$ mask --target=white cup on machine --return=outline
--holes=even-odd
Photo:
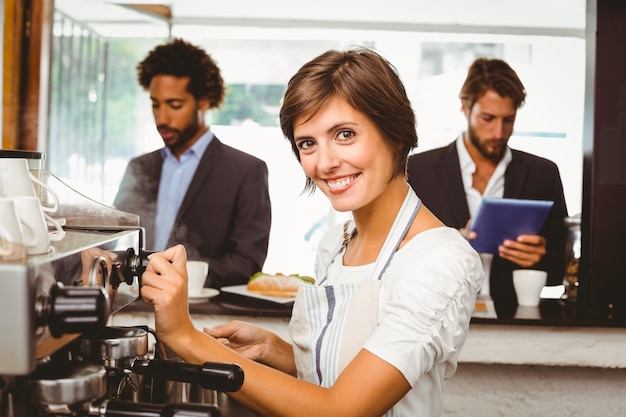
[[[189,297],[196,297],[201,296],[204,289],[204,285],[209,271],[209,266],[208,262],[202,261],[187,261],[188,287],[188,293]]]
[[[519,269],[513,271],[513,283],[519,306],[528,307],[535,307],[539,305],[541,292],[547,281],[547,272],[545,271],[528,269]]]
[[[24,249],[19,250],[19,246],[24,248],[36,245],[36,239],[33,231],[28,225],[24,224],[18,216],[13,198],[8,198],[0,197],[0,256],[5,257],[19,257],[20,252],[24,254]]]
[[[51,197],[51,205],[45,205],[47,200],[40,203],[42,210],[48,212],[56,212],[58,209],[58,197],[51,188],[40,180],[30,172],[27,159],[22,158],[0,158],[0,196],[5,197],[31,196],[40,198],[38,193],[36,187],[42,190]]]
[[[63,239],[65,233],[60,223],[45,213],[42,209],[39,198],[34,196],[18,196],[12,198],[18,218],[23,225],[25,230],[30,230],[34,237],[34,244],[29,245],[25,242],[29,255],[47,254],[50,250],[50,242]],[[49,231],[48,226],[48,222],[54,227],[55,231]]]

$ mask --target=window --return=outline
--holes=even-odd
[[[561,170],[570,214],[579,213],[581,205],[582,146],[585,52],[584,38],[573,36],[532,36],[423,33],[370,30],[318,30],[239,28],[192,31],[188,28],[177,30],[175,26],[173,33],[205,48],[220,65],[228,90],[228,95],[222,108],[212,114],[211,128],[223,142],[259,157],[268,163],[273,211],[273,222],[266,271],[313,275],[313,262],[317,241],[327,228],[346,218],[346,214],[334,212],[320,192],[312,196],[301,195],[305,178],[278,126],[278,112],[281,97],[287,82],[300,66],[325,50],[359,45],[376,48],[397,67],[417,114],[417,128],[420,141],[418,152],[451,142],[465,126],[457,94],[471,61],[480,56],[500,57],[508,61],[518,72],[528,91],[527,103],[518,113],[515,132],[510,142],[511,146],[554,160]],[[111,204],[128,159],[163,145],[156,131],[147,94],[137,85],[135,66],[161,39],[123,38],[96,42],[108,52],[104,61],[98,59],[91,71],[97,87],[82,89],[82,97],[89,104],[89,97],[102,104],[103,118],[90,130],[77,134],[76,127],[60,118],[50,137],[49,169],[84,194],[105,204]],[[62,114],[58,103],[52,101],[52,114]],[[74,36],[88,36],[79,30]],[[82,119],[75,108],[77,120]]]

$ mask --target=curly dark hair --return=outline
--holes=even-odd
[[[478,99],[484,95],[488,90],[492,90],[496,92],[502,97],[508,97],[512,99],[515,108],[517,109],[523,106],[526,96],[525,88],[515,71],[503,60],[497,59],[479,58],[473,62],[468,71],[467,77],[461,89],[459,96],[464,102],[471,109]]]
[[[144,89],[148,90],[153,77],[160,75],[171,75],[177,77],[190,77],[187,87],[187,91],[197,99],[205,98],[209,100],[211,108],[219,108],[224,99],[225,93],[224,83],[219,68],[213,59],[204,50],[181,39],[174,39],[168,43],[160,45],[151,50],[144,60],[137,65],[138,82]]]

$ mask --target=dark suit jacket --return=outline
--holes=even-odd
[[[188,259],[209,261],[209,281],[204,285],[218,288],[223,286],[245,284],[251,275],[261,270],[267,256],[271,219],[271,211],[268,184],[268,170],[265,162],[253,156],[226,145],[214,137],[204,153],[180,207],[167,247],[180,243],[186,247]],[[140,215],[141,226],[146,230],[146,249],[151,250],[153,244],[157,198],[163,160],[161,149],[135,158],[130,161],[113,204],[118,209]]]
[[[552,161],[520,151],[512,149],[512,159],[505,173],[504,198],[513,198],[555,201],[554,205],[540,233],[547,241],[547,253],[534,268],[548,271],[548,285],[558,285],[563,283],[566,229],[564,222],[567,212],[563,189],[558,167]],[[459,229],[465,227],[470,216],[462,180],[459,159],[455,141],[448,146],[419,153],[410,156],[408,166],[408,181],[425,205],[441,220],[447,225]],[[502,259],[496,253],[493,259],[490,277],[490,291],[499,317],[512,317],[517,307],[517,301],[512,282],[512,270],[521,268],[512,262]]]

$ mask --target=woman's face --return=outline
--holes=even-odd
[[[296,120],[294,131],[295,143],[300,153],[300,161],[305,173],[328,198],[335,209],[342,212],[353,211],[366,206],[381,196],[388,186],[393,167],[393,156],[380,132],[370,119],[339,98],[333,98],[313,118],[301,117]]]

